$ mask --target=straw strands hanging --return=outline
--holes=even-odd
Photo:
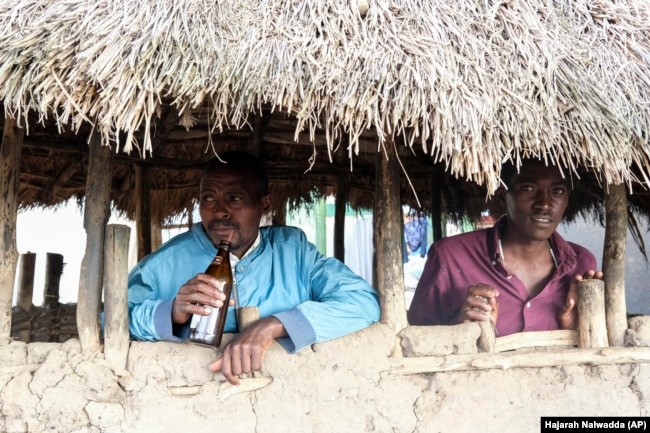
[[[193,112],[200,107],[209,111],[210,129],[244,128],[249,114],[267,108],[292,114],[295,137],[304,132],[312,141],[319,130],[326,134],[326,155],[346,136],[349,159],[358,152],[359,138],[368,130],[375,130],[378,150],[384,149],[390,139],[444,162],[448,173],[495,188],[499,166],[504,159],[538,154],[558,161],[575,173],[577,164],[588,166],[607,183],[648,181],[650,110],[650,0],[593,1],[545,0],[490,1],[344,0],[313,1],[259,0],[127,0],[95,1],[13,0],[0,3],[0,97],[8,114],[26,120],[29,110],[76,130],[91,121],[107,143],[122,151],[151,152],[151,130],[164,102],[176,106],[180,113],[180,125],[193,127]],[[145,131],[140,142],[136,140],[137,131]]]

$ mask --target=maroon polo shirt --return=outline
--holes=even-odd
[[[557,315],[565,301],[571,279],[577,274],[596,269],[597,263],[593,254],[582,246],[566,241],[556,232],[548,239],[557,260],[557,266],[550,280],[540,293],[530,299],[526,288],[516,275],[509,276],[499,260],[498,233],[499,219],[493,227],[444,238],[434,243],[429,250],[427,260],[409,309],[408,320],[411,325],[447,325],[456,324],[459,311],[465,301],[469,286],[481,283],[488,285],[498,290],[499,315],[496,326],[499,337],[517,332],[553,330],[558,329]]]

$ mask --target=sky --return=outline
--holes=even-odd
[[[49,209],[35,209],[19,212],[17,219],[16,237],[18,252],[22,254],[27,252],[36,253],[36,266],[33,299],[33,305],[42,305],[43,299],[45,265],[47,253],[63,254],[64,268],[60,283],[60,303],[76,302],[80,269],[85,249],[86,234],[83,225],[83,211],[73,199],[55,210]],[[123,218],[112,216],[108,223],[124,224],[133,227],[133,223]],[[17,296],[17,290],[14,290],[14,304]]]

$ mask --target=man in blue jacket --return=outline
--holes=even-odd
[[[262,355],[275,338],[290,352],[294,353],[311,344],[336,338],[364,328],[379,320],[378,295],[368,283],[338,260],[322,256],[299,228],[280,226],[260,227],[261,218],[272,210],[272,198],[268,191],[268,181],[265,166],[259,159],[242,152],[226,152],[209,162],[201,180],[199,206],[202,223],[168,241],[160,249],[144,258],[129,274],[128,289],[130,331],[133,338],[144,340],[185,341],[189,333],[189,323],[193,314],[208,315],[210,310],[204,306],[221,307],[225,299],[215,279],[204,272],[214,257],[220,240],[231,239],[231,262],[233,269],[233,295],[239,307],[252,306],[258,307],[261,319],[242,331],[225,346],[223,353],[209,368],[213,371],[221,371],[230,383],[239,384],[238,376],[261,368]],[[224,332],[238,332],[234,308],[229,308]]]

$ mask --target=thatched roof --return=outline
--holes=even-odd
[[[117,188],[128,201],[128,172],[135,161],[156,161],[156,170],[173,170],[175,175],[153,174],[154,191],[172,177],[178,190],[194,181],[192,163],[231,146],[246,146],[254,119],[268,119],[263,138],[267,160],[291,198],[302,175],[312,169],[311,185],[326,189],[326,180],[356,172],[374,171],[374,154],[397,146],[416,191],[429,191],[432,167],[442,167],[453,177],[475,182],[492,192],[502,160],[536,154],[561,162],[573,176],[586,167],[600,183],[648,181],[650,110],[650,8],[649,0],[595,1],[460,1],[456,2],[359,0],[300,1],[114,0],[109,2],[34,0],[13,0],[0,3],[0,96],[8,116],[17,117],[28,127],[27,150],[32,154],[33,178],[22,181],[26,195],[30,182],[38,187],[31,203],[44,202],[42,193],[64,177],[63,168],[54,168],[41,180],[37,172],[59,161],[83,161],[83,147],[92,127],[116,150],[116,159],[131,161],[115,168]],[[354,178],[361,198],[365,187],[372,193],[372,176]],[[58,194],[75,185],[72,179],[83,171],[58,184]]]

